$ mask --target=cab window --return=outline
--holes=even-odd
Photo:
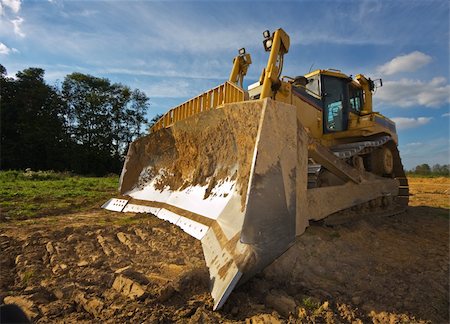
[[[305,87],[307,88],[308,93],[318,98],[320,98],[320,75],[318,74],[308,78],[308,82]]]
[[[324,104],[324,128],[325,132],[330,132],[343,131],[347,129],[347,107],[345,90],[347,85],[346,80],[340,78],[323,75],[322,84],[322,93]]]
[[[349,86],[349,97],[350,109],[355,112],[359,114],[362,109],[362,90],[358,88],[351,84]]]

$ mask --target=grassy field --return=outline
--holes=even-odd
[[[0,171],[0,218],[2,221],[7,220],[17,220],[35,218],[43,216],[58,215],[87,210],[97,207],[117,193],[118,181],[119,176],[97,177],[89,177],[75,176],[68,173],[59,173],[48,171],[30,171],[26,172],[18,171]]]
[[[0,220],[20,220],[38,218],[44,216],[60,215],[91,210],[99,207],[106,201],[117,193],[119,176],[115,175],[104,177],[86,177],[65,173],[60,173],[49,171],[0,171]],[[446,177],[434,178],[429,178],[414,176],[409,176],[411,199],[410,206],[427,205],[433,207],[444,208],[443,213],[448,218],[450,183],[450,178]]]

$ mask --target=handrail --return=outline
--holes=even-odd
[[[191,116],[208,110],[215,109],[224,104],[242,101],[245,99],[245,92],[239,87],[228,81],[191,99],[171,109],[165,114],[151,127],[150,132],[154,132],[163,128],[169,128],[176,122],[183,120]]]

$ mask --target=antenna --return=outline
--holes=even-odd
[[[309,73],[310,73],[314,65],[314,63],[311,64],[308,74]]]

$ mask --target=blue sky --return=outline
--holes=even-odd
[[[62,81],[66,75],[75,71],[102,77],[143,90],[150,98],[151,106],[149,117],[166,111],[173,106],[221,83],[228,78],[233,58],[242,46],[252,55],[253,62],[246,79],[246,84],[256,82],[268,56],[262,48],[262,31],[282,27],[291,36],[291,49],[285,58],[284,75],[296,76],[307,73],[310,68],[335,68],[352,75],[362,73],[374,78],[382,77],[385,85],[374,94],[375,109],[397,122],[401,153],[405,167],[409,169],[421,163],[449,163],[450,93],[449,76],[449,2],[428,0],[387,1],[125,1],[0,0],[0,63],[5,66],[10,76],[28,67],[40,67],[46,70],[46,80],[51,84]]]

